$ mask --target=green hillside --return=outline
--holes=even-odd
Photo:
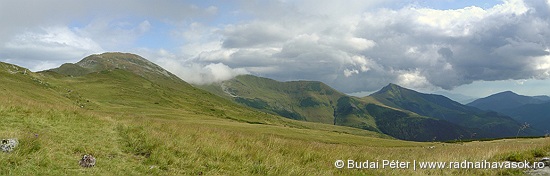
[[[453,144],[401,141],[374,132],[328,124],[298,121],[247,108],[194,87],[178,79],[162,74],[162,70],[151,71],[139,63],[133,67],[122,60],[134,58],[135,55],[120,53],[94,54],[118,63],[118,68],[92,69],[81,66],[64,70],[59,69],[35,73],[15,65],[0,63],[0,138],[18,138],[20,145],[11,153],[0,152],[0,175],[428,175],[489,175],[522,173],[522,170],[512,169],[427,169],[423,170],[403,169],[338,169],[334,167],[334,161],[352,159],[357,161],[394,160],[452,161],[473,160],[503,161],[511,158],[533,160],[541,153],[550,152],[550,142],[548,138],[530,139],[511,139],[495,141]],[[96,166],[91,168],[81,168],[77,161],[85,154],[93,154],[97,160]]]
[[[394,84],[390,84],[379,91],[369,96],[389,106],[410,111],[420,115],[427,116],[451,122],[466,128],[472,128],[472,137],[476,138],[480,137],[485,138],[506,137],[510,137],[518,135],[518,131],[521,127],[521,124],[509,117],[492,112],[485,112],[476,108],[463,105],[440,95],[426,94],[421,93],[408,89],[403,88]],[[542,133],[531,128],[519,131],[519,135],[525,136],[542,135]]]
[[[52,71],[69,76],[82,76],[93,72],[108,71],[116,69],[123,69],[131,72],[140,76],[148,79],[152,81],[169,79],[181,81],[181,79],[159,66],[137,55],[128,53],[119,53],[114,52],[110,53],[107,53],[91,55],[74,64],[70,63],[63,64],[58,68],[49,70]]]
[[[293,119],[331,124],[335,124],[334,112],[340,98],[347,96],[320,82],[306,81],[280,82],[266,78],[263,78],[250,75],[242,75],[230,80],[217,84],[201,87],[216,93],[216,94],[230,98],[237,102],[254,108],[268,111]],[[374,122],[365,122],[374,128]]]
[[[471,136],[471,130],[442,120],[427,117],[389,107],[374,99],[361,99],[343,94],[320,82],[310,81],[300,81],[282,82],[250,75],[242,75],[230,80],[217,84],[208,85],[199,87],[244,105],[292,119],[352,127],[386,134],[399,139],[419,141],[430,141],[453,140],[458,139],[462,136]]]

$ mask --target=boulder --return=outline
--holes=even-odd
[[[0,145],[0,150],[4,152],[10,152],[14,150],[17,146],[18,144],[18,140],[14,138],[12,139],[2,139]]]
[[[546,167],[550,166],[550,158],[546,157],[543,158],[539,161],[545,163],[545,166],[548,166]]]
[[[79,162],[79,165],[83,167],[94,167],[96,163],[96,158],[91,155],[84,155]]]

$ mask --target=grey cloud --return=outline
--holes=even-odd
[[[446,47],[444,47],[438,50],[438,54],[439,54],[444,58],[448,59],[452,59],[453,55],[453,54],[452,50]]]
[[[137,38],[150,30],[151,26],[150,22],[146,20],[140,22],[134,23],[125,22],[117,21],[113,21],[106,19],[97,19],[82,28],[75,28],[76,33],[83,36],[94,39],[97,43],[101,43],[103,48],[108,49],[123,48],[133,43]]]
[[[243,49],[239,50],[231,55],[233,59],[223,62],[226,64],[231,67],[260,67],[278,65],[279,63],[277,58],[273,57],[273,53],[277,53],[279,51],[271,49],[267,48],[269,49],[263,49],[259,50],[253,49]]]
[[[389,25],[381,28],[388,29],[380,34],[371,34],[376,32],[369,29],[369,25],[364,26],[364,31],[369,31],[366,36],[377,42],[378,46],[372,51],[368,51],[363,54],[373,57],[382,58],[381,64],[397,69],[405,70],[419,68],[431,84],[447,89],[481,80],[489,81],[513,79],[531,79],[535,77],[540,77],[540,72],[531,66],[536,57],[549,55],[547,41],[549,32],[547,27],[549,23],[547,15],[538,13],[544,10],[531,10],[523,14],[518,15],[508,14],[496,14],[471,24],[470,34],[461,36],[453,36],[437,35],[439,29],[433,28],[415,27],[414,19],[402,18],[397,20],[393,19]],[[412,46],[423,50],[424,55],[430,56],[430,50],[437,51],[437,55],[423,58],[407,52],[406,46]],[[403,30],[401,26],[408,26],[409,30]],[[548,9],[548,5],[544,3],[543,9]]]
[[[271,60],[282,70],[266,75],[278,79],[307,79],[323,81],[345,92],[373,91],[391,82],[409,84],[413,86],[430,86],[428,84],[446,89],[452,89],[458,86],[482,80],[487,81],[517,79],[547,78],[548,71],[534,68],[533,64],[539,57],[549,56],[548,41],[550,32],[547,1],[529,1],[524,4],[528,8],[527,12],[494,9],[469,8],[462,11],[441,11],[406,7],[398,10],[381,9],[365,13],[360,20],[346,23],[337,20],[332,16],[325,18],[318,14],[307,16],[307,10],[294,9],[296,14],[305,15],[314,27],[308,26],[300,27],[295,25],[299,20],[280,20],[268,18],[266,23],[283,24],[291,24],[296,29],[289,30],[295,36],[290,39],[282,37],[275,39],[268,37],[260,39],[253,38],[280,48],[280,52],[260,57],[256,61],[239,56],[228,59],[232,67],[267,66],[262,60]],[[362,51],[345,49],[341,46],[342,41],[328,43],[331,39],[347,37],[345,36],[371,41],[375,44]],[[357,66],[347,60],[356,55],[371,59],[366,65],[375,65],[377,69],[367,69],[361,72]],[[233,49],[245,49],[249,47],[259,47],[250,41],[248,45],[233,45]],[[233,37],[241,37],[240,34],[225,33],[225,42],[232,42]],[[431,20],[430,18],[437,18],[442,15],[440,19]],[[519,7],[509,6],[513,9]]]
[[[142,0],[137,1],[129,0],[110,1],[106,0],[92,1],[56,0],[50,1],[14,1],[2,0],[0,7],[0,16],[4,17],[0,19],[0,23],[3,27],[0,31],[13,33],[22,28],[29,27],[59,25],[77,21],[76,19],[85,19],[90,17],[123,17],[132,14],[136,16],[157,18],[163,20],[183,20],[191,17],[211,15],[211,8],[202,9],[185,2],[174,0],[144,1]]]
[[[537,12],[531,11],[521,15],[515,16],[500,16],[500,18],[492,19],[494,23],[487,24],[479,23],[481,27],[477,30],[475,35],[465,37],[462,42],[452,43],[457,50],[455,59],[449,60],[455,68],[455,69],[464,73],[463,78],[473,81],[478,80],[484,80],[488,81],[512,79],[529,79],[540,76],[535,69],[531,65],[537,56],[547,56],[549,53],[545,51],[548,47],[549,29],[538,25],[543,21],[546,25],[550,24],[550,21],[539,18],[538,9]],[[540,37],[530,37],[536,35]]]
[[[374,91],[391,82],[405,84],[414,88],[428,88],[432,86],[450,89],[477,81],[487,81],[517,79],[550,79],[550,55],[549,51],[550,27],[550,9],[547,1],[541,0],[517,1],[518,5],[512,5],[505,1],[499,6],[489,9],[470,7],[458,10],[436,10],[414,6],[406,6],[400,9],[378,8],[386,1],[356,1],[345,3],[330,1],[269,1],[239,1],[238,9],[230,13],[239,14],[243,19],[236,24],[226,24],[219,26],[206,26],[196,23],[187,31],[181,33],[190,44],[180,47],[191,51],[181,51],[186,58],[158,56],[165,66],[175,65],[171,70],[196,82],[208,82],[201,79],[227,80],[226,75],[236,75],[248,72],[280,80],[315,80],[322,81],[344,92]],[[49,26],[70,21],[64,14],[70,13],[79,17],[104,12],[114,16],[127,14],[130,10],[133,14],[171,21],[185,21],[189,16],[200,17],[219,13],[215,6],[202,9],[184,2],[167,0],[151,2],[125,0],[112,2],[78,2],[57,0],[53,2],[38,2],[32,7],[24,1],[15,1],[0,4],[0,16],[15,15],[16,19],[0,18],[0,26],[14,26],[0,29],[0,42],[6,43],[27,26]],[[92,23],[87,27],[79,29],[68,29],[75,39],[89,40],[90,46],[98,43],[97,51],[108,47],[110,36],[118,36],[130,41],[148,28],[145,18],[142,24],[133,24],[131,29],[119,27],[111,21]],[[63,48],[77,55],[94,47],[84,47],[79,43]],[[2,50],[0,56],[24,57],[10,53]],[[14,7],[28,8],[28,14],[16,11]],[[69,8],[58,9],[57,4],[66,4]],[[203,75],[196,75],[191,72],[196,72]],[[97,36],[105,33],[105,37]],[[46,18],[43,14],[50,13]],[[106,6],[97,4],[111,4]],[[527,9],[523,10],[523,3]]]
[[[243,25],[231,26],[226,27],[223,31],[223,35],[227,37],[223,42],[223,47],[227,48],[231,48],[254,47],[260,45],[267,45],[278,42],[281,42],[289,38],[289,32],[282,27],[276,24],[272,24],[259,22],[255,22]]]

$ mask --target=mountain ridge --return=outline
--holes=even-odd
[[[545,133],[549,133],[550,129],[547,124],[550,124],[550,118],[547,117],[547,114],[550,114],[550,98],[547,96],[530,96],[520,95],[511,91],[504,91],[506,92],[501,92],[479,99],[467,105],[477,107],[507,115],[519,122],[528,124],[532,127],[540,130]]]
[[[406,110],[425,116],[432,117],[448,121],[464,127],[479,128],[478,133],[482,133],[491,136],[504,137],[517,135],[517,130],[521,125],[512,118],[495,113],[486,112],[477,108],[464,105],[461,104],[441,95],[427,94],[422,93],[401,87],[394,84],[390,84],[381,90],[370,95],[370,96],[387,105]],[[541,135],[541,132],[536,132],[538,131],[530,129],[522,135]]]
[[[82,76],[90,73],[104,71],[108,70],[121,69],[128,70],[143,77],[150,79],[167,78],[179,81],[183,81],[178,77],[170,72],[148,60],[138,55],[130,53],[112,52],[108,52],[106,53],[98,54],[94,54],[86,57],[76,63],[66,63],[57,68],[51,69],[45,71],[52,71],[60,74],[74,76]]]
[[[506,134],[498,135],[502,131],[491,132],[479,128],[487,128],[488,123],[472,127],[467,124],[461,124],[459,119],[454,119],[438,117],[432,118],[432,114],[400,106],[399,103],[377,98],[376,94],[390,94],[394,100],[403,101],[411,98],[418,99],[428,102],[441,102],[438,106],[453,110],[453,114],[468,113],[482,113],[483,111],[460,104],[440,95],[425,95],[415,91],[403,88],[395,84],[389,84],[370,96],[359,98],[348,96],[333,89],[321,82],[311,81],[298,81],[280,82],[275,80],[248,75],[241,75],[233,79],[216,84],[198,86],[201,88],[247,106],[293,119],[353,127],[368,130],[380,132],[405,140],[421,140],[425,141],[434,139],[441,140],[451,140],[466,136],[478,138],[513,136],[510,127],[503,127],[496,124],[490,127],[494,129],[507,129]],[[450,134],[441,133],[436,126],[446,126]],[[513,119],[494,115],[497,120],[513,121]],[[479,120],[477,116],[474,117]]]
[[[466,105],[474,107],[484,110],[490,110],[498,112],[502,110],[516,108],[528,104],[537,104],[544,103],[544,96],[537,97],[539,98],[521,95],[511,91],[506,91],[493,94],[486,97],[478,99]]]
[[[550,135],[550,127],[547,125],[550,124],[550,119],[547,114],[550,114],[550,101],[545,103],[535,104],[527,104],[520,106],[516,108],[501,110],[500,113],[506,114],[520,122],[529,124],[532,127],[543,131],[545,135]]]

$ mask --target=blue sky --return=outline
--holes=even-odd
[[[0,21],[0,61],[17,64],[37,71],[56,67],[66,62],[76,62],[90,54],[114,51],[136,53],[164,67],[190,83],[205,84],[226,80],[241,74],[252,74],[282,81],[295,80],[312,80],[321,81],[343,92],[364,95],[377,90],[389,83],[393,83],[424,92],[442,91],[480,97],[507,90],[529,95],[550,95],[550,57],[548,46],[550,38],[550,6],[546,0],[501,0],[479,1],[445,0],[409,0],[405,1],[385,0],[362,1],[358,0],[342,1],[307,0],[299,1],[277,0],[245,1],[188,1],[170,0],[148,1],[143,0],[97,1],[83,1],[61,0],[31,2],[1,0],[0,9]]]

